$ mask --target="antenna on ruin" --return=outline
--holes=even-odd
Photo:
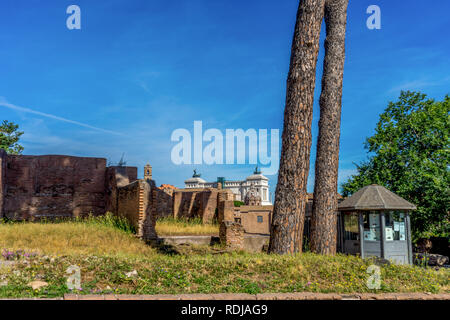
[[[118,164],[119,167],[122,167],[126,165],[126,161],[124,161],[124,153],[123,153],[121,158]]]

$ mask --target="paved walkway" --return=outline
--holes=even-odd
[[[64,300],[450,300],[450,293],[444,294],[410,293],[395,293],[373,294],[369,293],[357,294],[336,294],[312,293],[307,292],[303,293],[275,293],[253,294],[235,294],[231,293],[223,294],[191,294],[169,295],[84,295],[68,294],[64,295]]]

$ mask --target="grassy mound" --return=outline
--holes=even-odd
[[[306,253],[290,256],[270,255],[262,253],[228,252],[222,247],[206,247],[182,246],[169,248],[151,248],[142,242],[128,229],[109,221],[91,219],[86,221],[51,223],[16,223],[0,225],[0,250],[4,255],[0,259],[0,297],[56,297],[71,292],[66,286],[68,266],[79,266],[81,270],[82,288],[79,292],[83,294],[94,293],[151,294],[200,293],[221,293],[225,292],[246,293],[277,292],[297,292],[301,291],[351,293],[360,292],[450,292],[450,270],[391,265],[381,267],[381,287],[377,290],[368,288],[367,281],[370,275],[366,270],[374,262],[353,256],[337,255],[332,257]],[[28,284],[34,280],[46,281],[48,285],[34,291]],[[1,266],[5,259],[16,261],[13,265]],[[29,252],[39,253],[34,255]]]
[[[133,235],[133,228],[120,218],[109,215],[98,217],[90,217],[83,219],[79,219],[68,221],[60,221],[31,223],[27,222],[19,223],[6,223],[0,224],[0,248],[6,248],[10,250],[22,250],[44,254],[57,255],[91,254],[133,256],[151,256],[156,252]]]

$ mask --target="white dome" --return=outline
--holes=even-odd
[[[260,173],[256,174],[254,174],[249,176],[249,177],[246,178],[246,180],[264,180],[268,181],[269,179]]]
[[[185,184],[192,183],[205,183],[207,182],[203,179],[199,177],[194,177],[190,178],[186,180],[185,179]]]

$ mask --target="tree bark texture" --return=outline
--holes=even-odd
[[[345,54],[345,38],[348,0],[326,0],[325,7],[326,38],[325,43],[325,54],[320,101],[320,111],[319,130],[315,168],[315,179],[313,209],[311,221],[311,251],[322,254],[335,254],[337,238],[337,211],[338,201],[337,197],[338,179],[339,151],[341,108]]]
[[[287,83],[281,156],[276,191],[269,246],[269,253],[290,254],[302,251],[302,246],[304,222],[307,199],[307,181],[309,169],[311,142],[311,127],[317,62],[319,46],[321,24],[323,19],[324,0],[300,0],[291,50],[291,56],[289,72]]]

